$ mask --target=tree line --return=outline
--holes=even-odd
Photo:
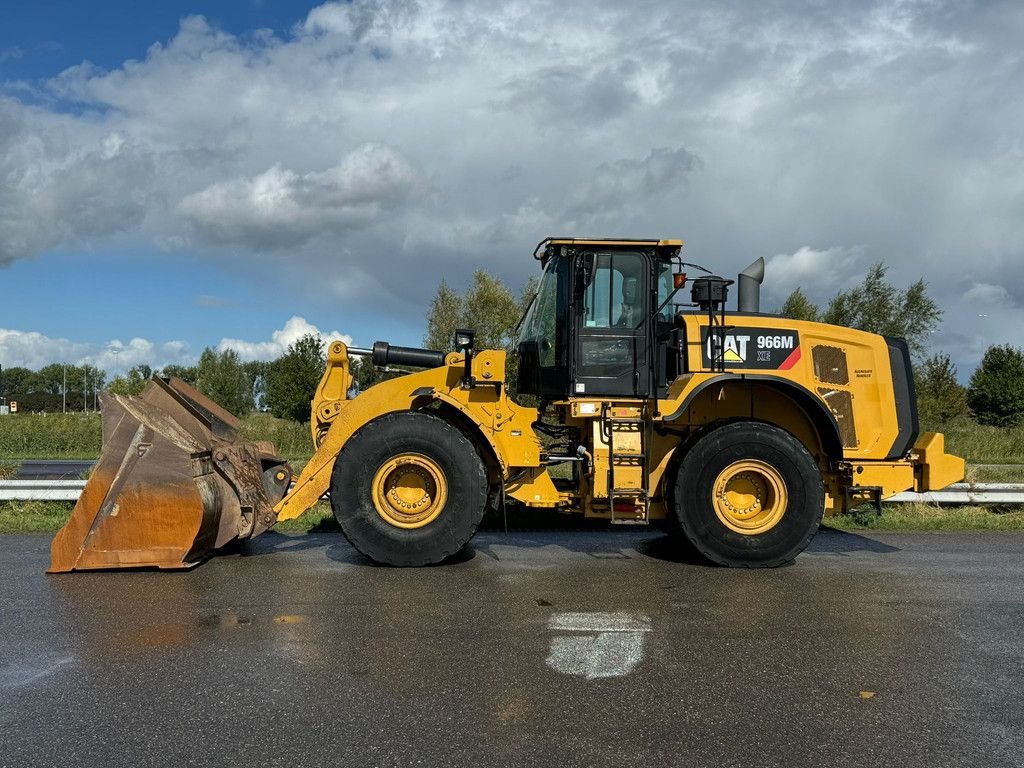
[[[1008,345],[990,345],[966,387],[959,383],[957,368],[947,353],[935,352],[929,355],[929,337],[936,329],[943,316],[942,310],[928,293],[925,281],[921,279],[901,290],[888,279],[888,267],[880,261],[869,269],[862,283],[848,290],[837,293],[823,310],[810,301],[800,288],[795,289],[784,302],[781,313],[800,320],[818,321],[906,339],[911,350],[920,418],[926,425],[937,426],[962,417],[969,417],[984,425],[1009,427],[1024,422],[1024,350]]]
[[[859,285],[836,294],[824,307],[816,306],[799,287],[788,296],[779,312],[795,319],[835,324],[906,339],[912,354],[920,415],[924,424],[935,427],[958,418],[972,418],[983,424],[1011,427],[1024,421],[1024,351],[1009,345],[991,345],[966,386],[959,384],[956,367],[946,353],[930,351],[929,340],[944,314],[921,279],[902,290],[890,281],[885,263],[872,265]],[[178,377],[237,415],[257,410],[301,422],[309,419],[310,402],[326,365],[324,342],[311,333],[295,341],[278,359],[243,362],[234,350],[205,348],[195,366],[168,365],[157,371],[145,365],[136,366],[107,383],[105,372],[92,366],[49,365],[37,371],[17,367],[0,370],[0,396],[17,400],[24,410],[56,411],[94,409],[97,393],[104,389],[119,395],[139,394],[153,374]],[[427,310],[424,347],[449,351],[456,328],[474,328],[477,348],[500,348],[509,351],[507,381],[514,385],[516,375],[515,332],[538,286],[533,278],[516,294],[502,281],[480,269],[462,294],[442,280]],[[378,370],[367,359],[351,361],[356,392],[403,371]]]
[[[64,410],[73,411],[96,410],[99,394],[106,386],[106,372],[89,364],[77,365],[56,363],[34,370],[20,366],[0,367],[0,397],[3,402],[16,401],[20,409],[27,411],[43,411],[58,412]]]

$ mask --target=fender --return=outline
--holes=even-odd
[[[455,410],[475,425],[475,432],[492,451],[502,477],[508,477],[509,467],[535,467],[540,465],[540,443],[531,426],[538,416],[537,409],[517,405],[509,399],[497,382],[466,389],[459,387],[463,376],[462,357],[449,354],[446,366],[421,371],[378,383],[351,400],[339,399],[323,403],[321,408],[330,410],[329,428],[323,433],[314,455],[296,480],[293,489],[275,508],[279,520],[293,519],[307,510],[328,490],[335,460],[347,441],[362,427],[383,415],[422,408],[435,400]],[[474,369],[482,382],[496,370],[504,370],[504,351],[483,351],[474,358]]]
[[[673,413],[661,417],[662,422],[670,422],[679,419],[697,396],[710,386],[732,383],[739,384],[746,382],[756,383],[771,387],[786,395],[804,410],[817,430],[821,439],[823,448],[830,457],[840,459],[843,455],[843,447],[838,424],[834,415],[821,399],[803,386],[789,380],[775,376],[760,374],[739,374],[725,373],[702,381],[687,394]]]

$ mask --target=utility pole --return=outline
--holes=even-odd
[[[63,385],[62,389],[63,399],[63,413],[66,414],[67,410],[67,386],[66,363],[62,363],[63,377]]]

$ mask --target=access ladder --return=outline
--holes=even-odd
[[[601,422],[602,436],[608,447],[608,463],[607,484],[611,524],[648,524],[650,509],[648,447],[651,441],[651,422],[648,411],[648,401],[644,400],[639,403],[620,404],[605,402],[602,406]]]

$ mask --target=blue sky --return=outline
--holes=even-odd
[[[278,32],[286,31],[302,18],[313,4],[306,2],[283,2],[272,0],[241,0],[237,2],[198,2],[174,0],[155,2],[133,2],[129,0],[105,0],[95,3],[66,0],[59,2],[40,0],[36,2],[9,2],[4,4],[3,24],[0,28],[0,56],[4,56],[1,71],[5,80],[48,78],[67,68],[88,60],[104,68],[116,68],[128,59],[141,59],[152,42],[169,40],[176,34],[180,20],[188,15],[203,14],[218,27],[242,35],[263,27]]]
[[[417,345],[425,309],[441,278],[461,288],[480,267],[518,288],[535,268],[531,247],[547,234],[683,237],[688,258],[730,274],[761,255],[769,261],[764,302],[777,307],[798,284],[819,303],[858,281],[873,262],[884,259],[898,284],[925,277],[947,314],[931,349],[950,353],[967,376],[988,344],[1024,342],[1024,62],[1024,8],[1014,1],[973,4],[909,0],[706,4],[671,0],[472,3],[461,0],[355,0],[351,2],[8,3],[0,32],[0,365],[90,360],[110,369],[195,360],[204,347],[235,348],[246,358],[275,356],[303,332]]]

